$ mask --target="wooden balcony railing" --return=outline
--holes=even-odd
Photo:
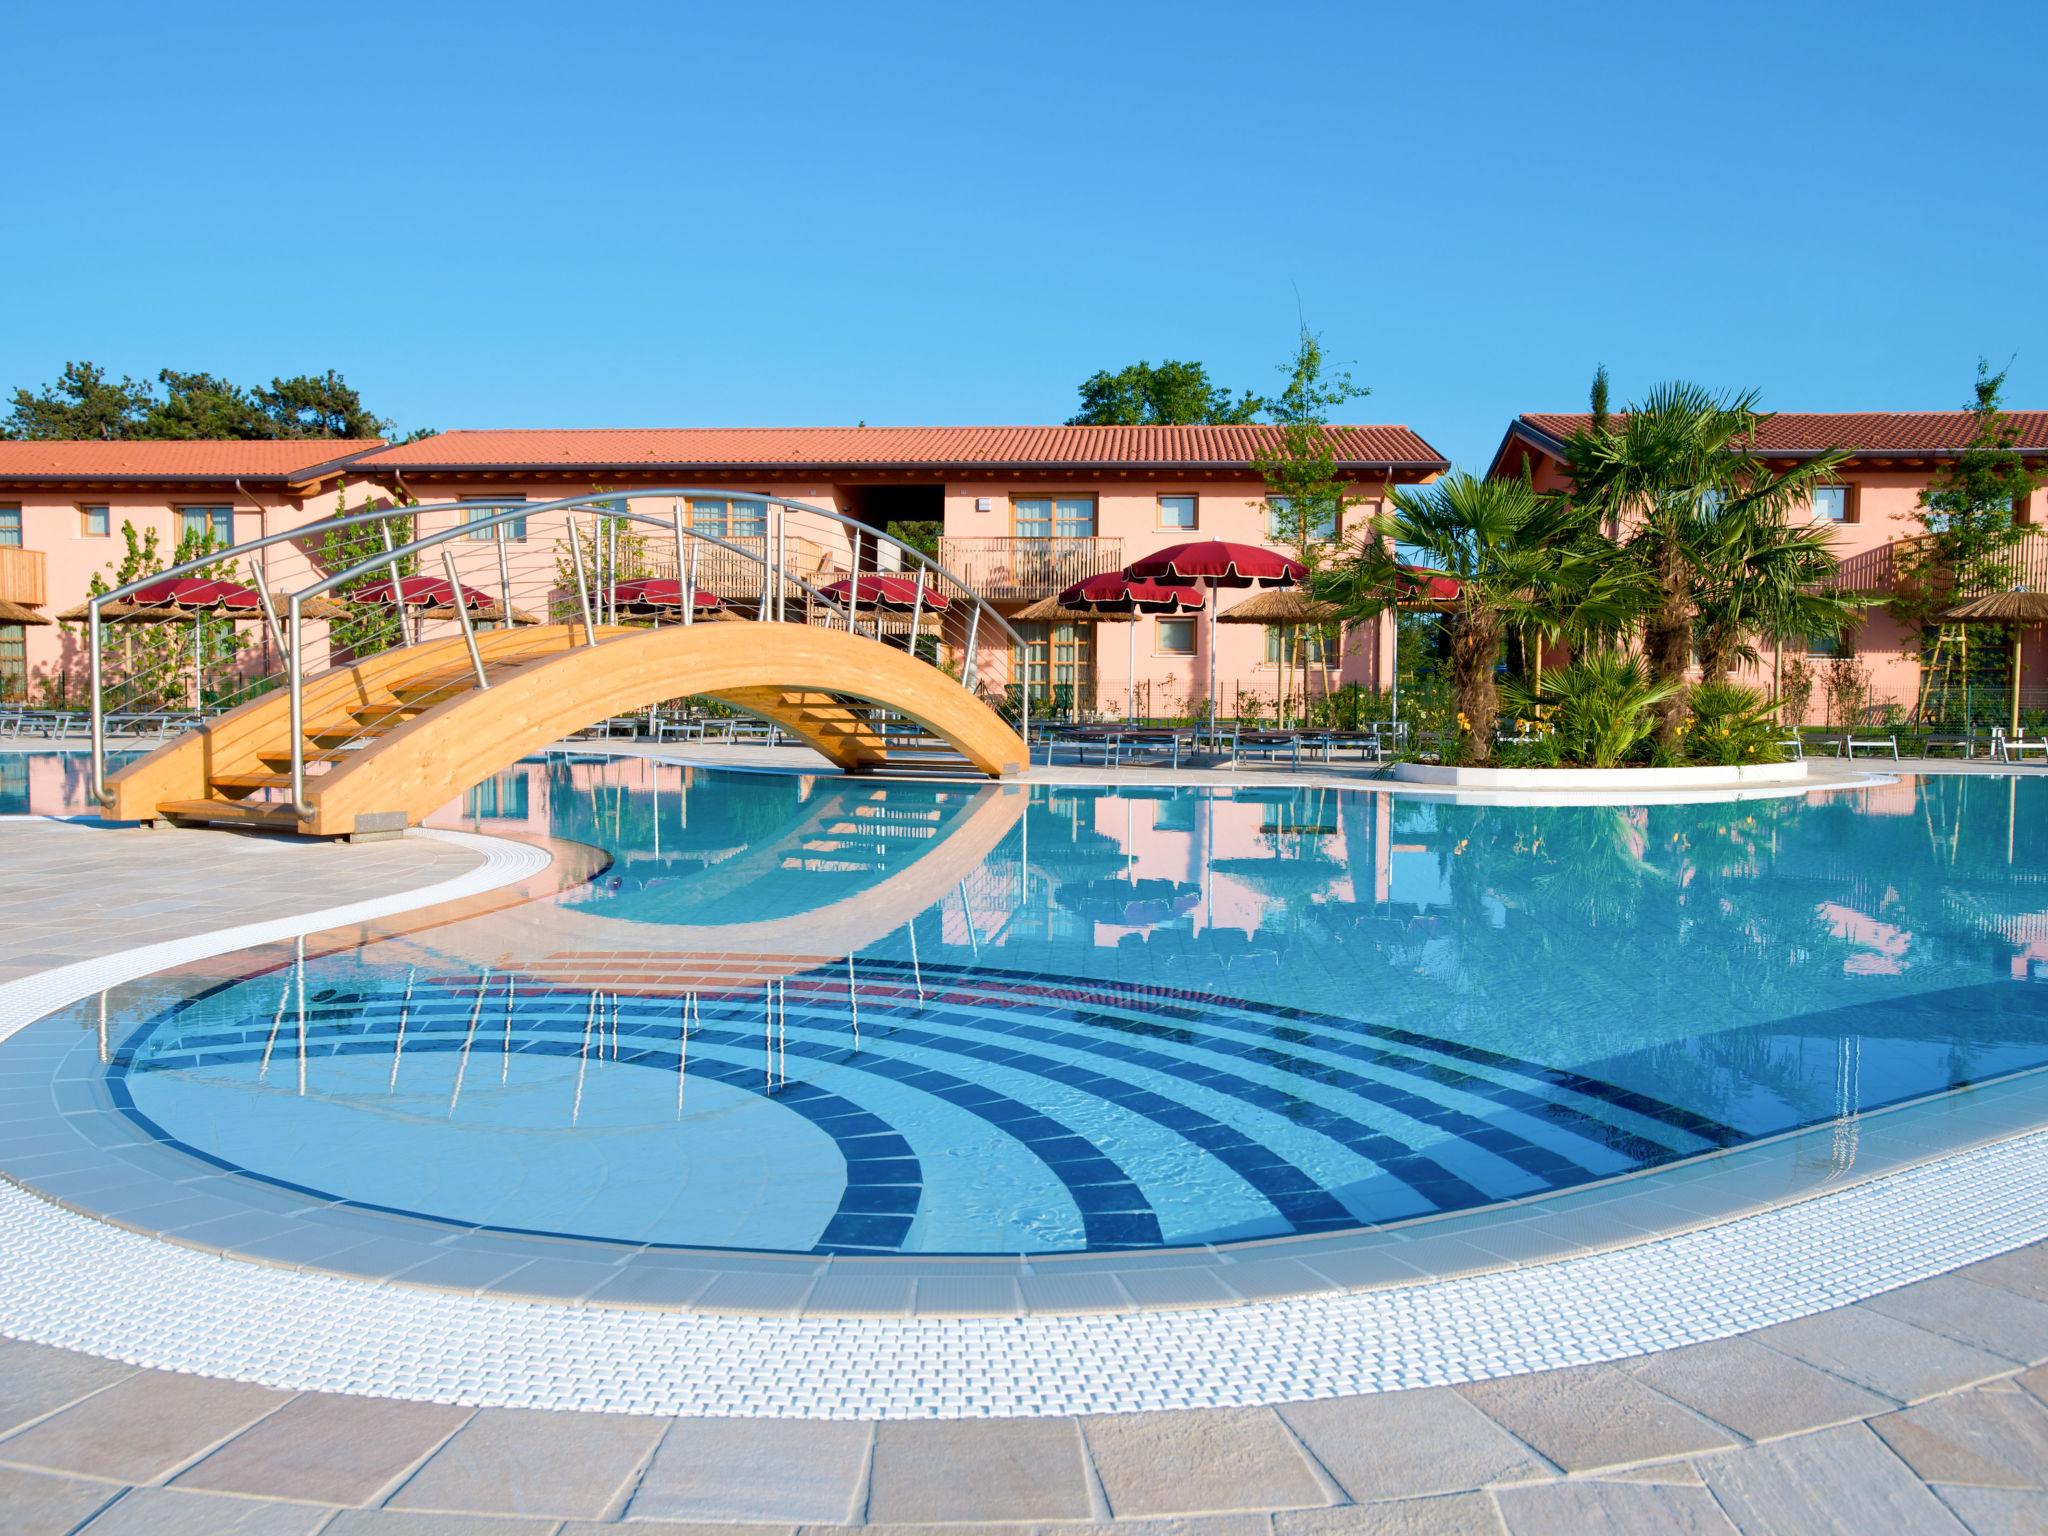
[[[0,600],[29,605],[40,605],[46,602],[45,559],[43,551],[9,546],[0,546]]]
[[[1898,578],[1898,550],[1911,540],[1900,540],[1842,558],[1833,586],[1835,590],[1870,595],[1888,595],[1895,589]],[[2048,591],[2048,532],[2033,532],[2008,554],[2017,584],[2031,591]],[[1983,594],[1974,588],[1958,593],[1960,598]]]
[[[1031,601],[1051,595],[1079,580],[1123,567],[1121,538],[1079,537],[975,537],[940,539],[940,563],[955,573],[983,598],[992,601]]]

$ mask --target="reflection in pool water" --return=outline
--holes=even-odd
[[[465,824],[551,833],[613,850],[607,872],[558,898],[308,963],[302,981],[289,967],[116,1019],[106,1069],[81,1035],[72,1055],[103,1072],[137,1128],[259,1178],[447,1221],[623,1242],[853,1252],[1009,1252],[1177,1244],[1329,1230],[1525,1196],[1832,1119],[1846,1160],[1858,1111],[2044,1063],[2048,1048],[2048,865],[2041,845],[2048,781],[1939,777],[1826,795],[1644,809],[1471,807],[1370,792],[974,786],[752,775],[557,756],[479,786],[460,809]]]

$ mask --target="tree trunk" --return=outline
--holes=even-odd
[[[1450,658],[1454,695],[1462,722],[1464,762],[1482,767],[1491,761],[1499,702],[1495,668],[1502,642],[1502,625],[1494,615],[1462,611],[1454,617],[1450,638]]]
[[[1674,691],[1656,707],[1658,718],[1657,740],[1666,748],[1676,750],[1680,743],[1680,729],[1687,713],[1686,676],[1691,660],[1692,618],[1682,563],[1673,555],[1665,555],[1659,566],[1660,601],[1645,622],[1645,660],[1653,682],[1673,685]]]
[[[1726,681],[1731,677],[1736,665],[1740,636],[1725,626],[1716,626],[1707,632],[1700,668],[1701,681]]]

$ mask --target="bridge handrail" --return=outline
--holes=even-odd
[[[856,623],[860,588],[858,556],[862,540],[872,540],[878,551],[885,543],[945,582],[974,605],[961,686],[974,690],[973,637],[984,615],[1011,641],[1013,655],[1022,654],[1023,639],[1011,624],[959,576],[900,539],[830,509],[774,494],[705,487],[649,487],[583,494],[545,503],[513,502],[480,517],[475,513],[484,503],[455,503],[466,510],[465,522],[427,534],[315,582],[290,595],[290,683],[291,791],[293,807],[303,816],[313,811],[305,796],[303,716],[304,679],[299,640],[303,602],[386,565],[460,538],[472,538],[508,524],[558,511],[570,518],[572,549],[576,544],[573,515],[580,511],[658,527],[677,536],[679,562],[684,538],[711,545],[762,567],[765,597],[777,593],[776,603],[764,603],[759,618],[772,619],[781,595],[792,583],[834,613],[843,613],[850,631]],[[652,514],[632,511],[631,501],[646,498],[743,500],[819,517],[848,529],[853,552],[848,600],[843,607],[786,568],[786,521],[778,517],[772,535],[765,521],[759,553],[682,523],[678,510],[667,522]],[[581,554],[574,555],[587,639],[595,640],[589,593],[583,589]],[[477,658],[466,605],[458,601],[455,607],[480,678],[484,669]],[[1021,699],[1020,732],[1029,737],[1028,688]]]
[[[88,659],[90,695],[90,739],[89,788],[96,802],[109,806],[112,798],[105,784],[105,745],[102,664],[103,649],[101,609],[104,604],[122,600],[148,587],[277,545],[297,542],[344,527],[442,509],[524,506],[524,502],[495,501],[487,502],[452,502],[384,508],[339,515],[209,552],[88,598]],[[274,598],[259,567],[250,567],[254,583],[273,629],[279,624]],[[378,565],[395,557],[389,553],[378,560]]]

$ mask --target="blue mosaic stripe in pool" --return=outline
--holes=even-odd
[[[775,1026],[759,983],[695,993],[696,1023],[678,1048],[678,997],[607,992],[595,1010],[589,988],[520,980],[504,1026],[507,1055],[587,1060],[597,1018],[598,1061],[720,1084],[797,1114],[828,1136],[845,1164],[845,1184],[809,1252],[936,1251],[913,1239],[933,1194],[925,1157],[951,1152],[916,1107],[924,1099],[966,1116],[1045,1171],[1085,1249],[1113,1249],[1215,1239],[1220,1234],[1165,1227],[1151,1189],[1173,1189],[1180,1212],[1189,1179],[1268,1213],[1229,1234],[1326,1232],[1567,1186],[1734,1140],[1729,1129],[1609,1083],[1431,1037],[1234,997],[1051,975],[859,960],[860,1049],[852,1041],[847,977],[836,965],[787,977]],[[213,993],[158,1012],[123,1043],[109,1072],[117,1103],[153,1136],[220,1166],[325,1199],[317,1171],[252,1168],[210,1154],[143,1114],[121,1080],[127,1072],[216,1074],[246,1067],[274,1047],[275,1018]],[[395,980],[381,989],[360,975],[310,994],[304,1034],[310,1060],[393,1055],[435,1056],[468,1051],[482,1006],[474,977],[422,978],[408,1002]],[[604,1241],[635,1241],[613,1233],[491,1221],[463,1224]],[[1379,1182],[1327,1183],[1344,1166],[1372,1170]],[[450,1220],[355,1194],[343,1203]]]
[[[1274,1003],[1255,1003],[1205,992],[1106,979],[1061,977],[978,966],[972,968],[941,964],[913,967],[909,962],[863,958],[862,968],[909,976],[918,968],[925,975],[954,977],[986,992],[1007,984],[1025,995],[1083,1002],[1129,1002],[1159,1014],[1199,1023],[1209,1008],[1289,1020],[1324,1030],[1384,1041],[1407,1050],[1455,1058],[1580,1095],[1682,1131],[1712,1146],[1732,1146],[1749,1139],[1743,1132],[1696,1112],[1626,1087],[1565,1069],[1511,1057],[1463,1042]]]
[[[755,1067],[700,1056],[689,1060],[688,1075],[715,1080],[745,1092],[768,1096],[828,1134],[846,1160],[847,1178],[838,1208],[819,1238],[815,1252],[872,1253],[898,1250],[914,1219],[922,1193],[922,1171],[908,1143],[888,1125],[854,1103],[812,1084],[794,1080],[770,1090]],[[154,1030],[184,1011],[181,1004],[147,1019],[112,1058],[105,1074],[115,1104],[154,1140],[220,1168],[290,1190],[345,1205],[433,1219],[426,1213],[335,1195],[317,1185],[233,1164],[172,1135],[137,1108],[125,1078],[132,1071],[197,1071],[208,1067],[260,1061],[271,1026],[258,1019],[246,1030],[213,1031],[194,1039],[180,1039],[173,1051],[148,1053]],[[352,1004],[372,1010],[392,999],[333,993],[323,1003],[322,1025],[307,1030],[308,1047],[325,1056],[388,1054],[396,1035],[395,1013],[389,1030],[378,1028],[372,1011],[356,1014],[354,1024],[338,1021],[338,1011]],[[423,1054],[461,1051],[470,1014],[465,1004],[450,1033],[433,1033],[434,1010],[425,1004],[411,1019],[418,1029],[405,1048]],[[581,1047],[571,1040],[528,1033],[532,1021],[520,1018],[518,1054],[574,1057]],[[492,1224],[491,1230],[601,1242],[617,1240],[606,1234]],[[628,1063],[676,1071],[680,1053],[637,1045]]]

